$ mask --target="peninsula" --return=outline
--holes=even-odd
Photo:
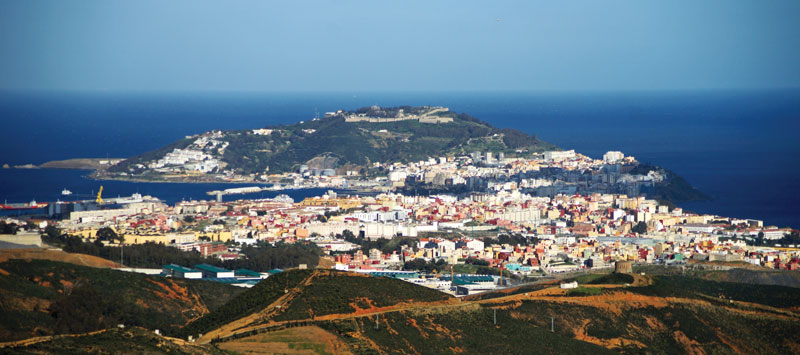
[[[290,125],[270,126],[258,129],[234,131],[213,131],[187,137],[163,148],[126,159],[108,170],[108,177],[119,176],[150,177],[157,180],[204,175],[225,179],[235,176],[245,179],[255,180],[264,175],[292,172],[303,168],[324,170],[331,169],[339,173],[353,170],[363,175],[374,163],[419,161],[436,156],[455,156],[477,151],[486,151],[523,156],[557,148],[515,129],[499,129],[468,115],[454,113],[443,107],[412,107],[408,106],[385,108],[374,106],[353,111],[328,112],[324,118],[316,118]]]
[[[516,129],[497,128],[467,114],[454,112],[440,106],[405,106],[384,108],[373,106],[350,111],[327,112],[324,117],[289,125],[269,126],[259,129],[232,131],[211,131],[187,137],[162,148],[126,159],[93,174],[93,178],[143,181],[272,183],[274,189],[317,187],[351,190],[362,192],[459,193],[509,190],[520,190],[542,196],[582,193],[624,193],[630,195],[644,195],[661,200],[675,202],[708,198],[677,175],[659,167],[642,164],[620,152],[610,152],[601,159],[593,159],[570,150],[565,150]]]

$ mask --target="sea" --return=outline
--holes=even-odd
[[[611,150],[618,150],[639,160],[668,168],[683,176],[690,184],[711,196],[713,200],[678,203],[686,210],[740,218],[754,218],[779,227],[800,228],[800,89],[775,90],[719,90],[620,92],[336,92],[139,92],[93,91],[88,92],[0,91],[0,165],[7,164],[13,168],[0,169],[0,202],[43,202],[91,197],[104,185],[104,197],[128,196],[134,193],[156,196],[170,203],[184,200],[210,199],[206,191],[230,187],[225,184],[144,183],[113,181],[97,181],[86,178],[87,170],[16,169],[12,166],[75,158],[123,158],[161,147],[183,137],[214,129],[231,130],[259,128],[267,125],[288,124],[323,116],[325,112],[366,106],[431,105],[447,106],[453,111],[466,113],[499,127],[515,128],[562,147],[596,158]],[[324,189],[285,191],[296,200],[324,193]],[[264,192],[255,194],[226,196],[225,199],[272,197],[281,192]],[[61,196],[62,188],[72,191],[72,197]]]

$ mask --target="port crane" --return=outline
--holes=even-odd
[[[96,202],[99,204],[103,204],[103,202],[104,202],[102,198],[103,186],[101,185],[96,198]]]

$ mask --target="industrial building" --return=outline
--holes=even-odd
[[[207,264],[199,264],[194,266],[194,268],[202,272],[202,278],[234,278],[235,275],[234,271],[229,270],[211,265]]]
[[[173,264],[169,264],[162,267],[162,271],[164,276],[170,277],[192,279],[202,279],[204,274],[200,271]]]

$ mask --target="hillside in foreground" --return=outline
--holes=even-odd
[[[47,260],[97,268],[108,268],[119,267],[119,264],[103,258],[86,254],[65,252],[60,250],[54,250],[38,248],[24,248],[20,249],[3,249],[0,253],[0,262],[5,262],[12,259],[35,260]]]
[[[403,281],[328,270],[293,270],[273,276],[181,329],[172,328],[171,335],[185,339],[188,335],[201,336],[197,342],[189,342],[145,333],[149,343],[169,342],[172,348],[188,353],[212,353],[218,351],[233,353],[342,353],[361,354],[384,353],[422,354],[435,353],[615,353],[745,353],[762,354],[797,353],[800,347],[800,292],[793,287],[715,281],[702,278],[710,275],[685,276],[669,271],[662,274],[591,274],[576,278],[582,285],[576,289],[562,290],[556,281],[461,298],[456,298]],[[69,339],[69,344],[82,344],[86,350],[96,341],[114,343],[114,333],[108,333],[102,338]],[[36,343],[36,349],[45,349],[64,339]],[[28,352],[34,344],[13,349]]]
[[[202,341],[212,341],[221,349],[245,349],[253,343],[280,345],[280,339],[301,344],[303,348],[344,348],[353,353],[530,353],[531,349],[549,353],[601,353],[605,351],[632,353],[793,353],[800,347],[800,295],[797,288],[771,285],[742,284],[675,275],[599,275],[580,279],[585,283],[578,289],[564,290],[555,285],[543,285],[525,292],[503,291],[485,297],[460,299],[423,295],[418,286],[397,281],[334,273],[306,272],[284,298],[272,303],[263,311],[243,322],[233,322],[208,333]],[[288,335],[289,329],[299,328],[318,333],[324,330],[327,341],[303,338],[299,329]],[[386,281],[380,288],[366,285]]]
[[[296,271],[283,274],[285,278],[273,280],[274,292],[249,310],[223,320],[219,317],[224,307],[188,326],[186,331],[203,332],[202,342],[212,342],[222,349],[245,351],[258,344],[277,349],[291,349],[291,344],[303,349],[337,349],[353,353],[529,353],[530,349],[550,353],[596,353],[606,351],[633,353],[794,353],[800,345],[800,293],[793,287],[712,281],[697,277],[673,275],[595,275],[578,278],[583,286],[573,290],[561,290],[557,284],[546,284],[458,299],[440,294],[429,294],[428,290],[401,281],[326,271]],[[248,294],[243,294],[228,305],[240,303]],[[316,337],[302,337],[303,332],[315,333]],[[213,318],[220,320],[212,324],[205,320]]]
[[[217,308],[236,295],[242,292],[241,288],[211,282],[164,278],[101,268],[90,267],[48,260],[36,260],[12,259],[0,262],[0,340],[5,342],[39,336],[48,336],[60,334],[77,334],[114,327],[121,324],[165,331],[179,327]]]
[[[213,312],[187,325],[179,335],[186,336],[201,336],[209,340],[227,337],[276,324],[282,324],[308,320],[329,319],[356,314],[366,314],[400,308],[412,304],[448,303],[454,301],[452,297],[434,290],[395,279],[370,277],[366,275],[330,270],[298,270],[283,272],[266,279]]]
[[[0,352],[7,354],[133,354],[176,354],[199,355],[223,355],[227,353],[211,345],[195,344],[180,340],[161,336],[149,330],[138,327],[127,327],[103,330],[75,336],[69,335],[49,337],[45,339],[36,339],[18,344],[0,348]]]

